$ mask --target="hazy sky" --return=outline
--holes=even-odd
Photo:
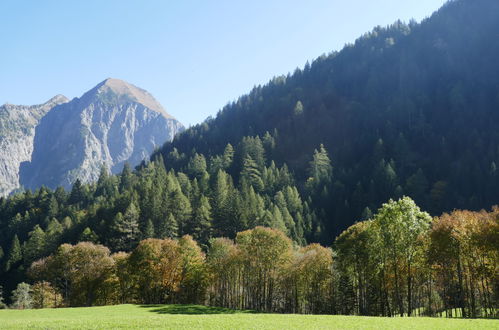
[[[151,92],[169,112],[186,125],[199,123],[210,115],[215,115],[225,104],[250,91],[253,86],[265,83],[274,76],[287,73],[324,53],[340,49],[377,25],[387,25],[400,18],[405,21],[413,18],[419,21],[440,7],[445,0],[257,0],[240,1],[234,0],[193,1],[143,0],[129,1],[123,0],[53,0],[0,0],[0,103],[27,104],[42,103],[58,93],[70,98],[78,97],[107,77],[123,79]]]

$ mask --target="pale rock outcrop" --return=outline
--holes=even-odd
[[[11,192],[19,188],[19,170],[21,162],[30,161],[33,150],[33,145],[36,125],[38,124],[41,118],[57,105],[68,102],[67,98],[61,95],[58,95],[43,104],[30,106],[6,104],[0,107],[0,196],[6,196]]]
[[[133,166],[148,158],[154,149],[173,139],[176,133],[184,130],[183,125],[165,111],[161,105],[146,91],[121,80],[115,79],[107,79],[81,97],[57,106],[41,119],[36,129],[33,154],[30,161],[24,162],[21,166],[21,184],[26,188],[34,189],[43,185],[53,188],[61,185],[68,189],[77,178],[84,182],[96,181],[103,165],[113,173],[120,172],[126,162]]]

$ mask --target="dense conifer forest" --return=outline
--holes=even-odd
[[[324,199],[314,201],[313,209],[324,214],[320,219],[325,235],[321,242],[328,245],[345,228],[372,213],[391,197],[410,196],[424,209],[434,216],[455,209],[482,209],[498,203],[499,176],[497,170],[499,163],[499,135],[495,126],[499,116],[499,75],[498,2],[494,0],[460,1],[449,2],[421,24],[397,22],[387,27],[377,27],[340,51],[322,56],[291,74],[274,78],[266,86],[257,86],[248,94],[225,106],[216,117],[190,129],[160,150],[168,167],[182,171],[194,153],[202,153],[207,159],[222,153],[227,143],[237,145],[244,136],[264,135],[267,130],[275,136],[275,149],[267,157],[275,161],[277,166],[287,165],[294,175],[298,189],[302,192],[309,175],[307,171],[311,153],[322,143],[328,151],[334,168],[331,182],[324,187]],[[182,161],[176,161],[178,153],[183,156]],[[236,175],[239,168],[235,168],[231,175]]]
[[[497,208],[499,192],[499,136],[495,127],[499,114],[499,75],[498,2],[491,0],[459,0],[451,1],[421,24],[397,22],[389,27],[377,27],[340,51],[325,55],[286,76],[277,77],[224,107],[217,116],[183,132],[134,170],[127,165],[119,175],[109,175],[104,167],[97,182],[86,185],[77,180],[70,191],[41,188],[0,199],[0,286],[17,295],[5,297],[12,304],[20,294],[30,292],[35,307],[103,305],[130,302],[147,303],[182,302],[279,312],[379,315],[438,315],[472,317],[497,317],[499,294],[499,216]]]

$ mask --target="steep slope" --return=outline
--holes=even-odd
[[[499,174],[497,170],[499,159],[499,135],[496,124],[499,119],[499,37],[499,2],[495,0],[457,0],[449,2],[421,24],[398,22],[386,28],[376,28],[342,50],[320,58],[291,75],[275,78],[266,86],[259,86],[236,102],[227,105],[216,118],[191,128],[163,147],[161,151],[167,165],[184,170],[186,162],[170,162],[178,153],[190,156],[193,150],[208,157],[221,154],[227,143],[238,144],[244,136],[277,131],[275,150],[266,158],[289,164],[303,186],[307,176],[307,169],[313,150],[323,143],[330,154],[334,167],[332,183],[323,192],[322,202],[315,202],[314,208],[325,209],[323,219],[329,235],[335,235],[348,225],[375,210],[388,198],[409,195],[426,210],[436,214],[456,208],[480,209],[499,202]]]
[[[166,112],[158,102],[146,91],[118,79],[107,79],[81,97],[57,107],[42,119],[36,129],[33,157],[30,162],[23,163],[21,169],[21,182],[24,187],[33,189],[45,185],[49,187],[63,186],[67,188],[77,179],[89,182],[97,179],[102,166],[106,167],[114,173],[121,171],[125,162],[135,165],[149,156],[155,148],[166,141],[171,140],[176,133],[183,130],[183,126]]]
[[[19,168],[21,163],[30,160],[33,149],[33,144],[36,126],[42,117],[48,113],[54,106],[67,102],[69,100],[61,95],[57,95],[44,104],[29,106],[6,104],[0,107],[0,196],[5,196],[14,190],[19,188]]]

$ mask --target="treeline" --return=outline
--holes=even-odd
[[[103,168],[97,182],[83,185],[78,179],[69,193],[60,187],[54,191],[43,187],[34,192],[26,191],[7,198],[0,198],[0,284],[7,290],[12,290],[17,284],[25,279],[25,271],[33,261],[51,254],[63,243],[75,243],[86,241],[105,245],[112,251],[132,251],[141,240],[149,238],[179,238],[189,233],[202,247],[206,247],[212,237],[235,237],[237,232],[260,226],[279,229],[299,244],[316,241],[323,235],[318,212],[311,207],[313,199],[332,176],[332,166],[326,150],[321,145],[309,159],[309,178],[306,189],[297,187],[294,176],[285,165],[278,166],[270,159],[276,143],[274,136],[266,132],[263,136],[245,137],[234,147],[228,143],[222,154],[207,158],[195,152],[191,154],[171,154],[168,161],[177,165],[179,170],[167,170],[161,156],[133,171],[127,165],[120,175],[111,175]]]
[[[346,230],[335,241],[340,288],[343,304],[342,313],[366,315],[385,315],[389,316],[406,315],[443,315],[449,317],[498,317],[499,279],[499,210],[496,206],[491,212],[455,211],[433,219],[425,212],[421,212],[410,198],[406,197],[396,202],[391,201],[383,206],[371,220],[357,223]]]
[[[130,253],[120,252],[112,254],[107,247],[89,242],[81,242],[75,245],[63,244],[52,255],[34,262],[28,270],[29,277],[35,282],[33,287],[42,288],[44,293],[31,300],[33,306],[38,308],[68,306],[86,306],[131,303],[157,304],[162,303],[192,303],[269,311],[286,311],[290,308],[297,312],[327,313],[328,297],[325,293],[331,290],[332,251],[316,244],[300,247],[292,242],[282,231],[264,227],[239,232],[234,240],[223,238],[211,239],[207,253],[203,252],[199,244],[188,235],[175,239],[157,239],[151,238],[143,240]],[[15,293],[26,288],[26,283],[21,283]],[[30,306],[15,300],[14,306]]]
[[[211,239],[205,252],[191,236],[184,236],[178,239],[146,239],[130,252],[119,252],[112,254],[108,248],[88,242],[61,245],[54,254],[33,263],[29,270],[30,277],[35,283],[39,297],[45,297],[45,307],[62,306],[86,306],[125,303],[192,303],[271,312],[387,316],[498,317],[499,273],[499,209],[495,208],[490,212],[457,211],[432,219],[426,212],[422,212],[409,197],[385,203],[371,219],[351,226],[337,238],[332,249],[315,244],[301,246],[295,243],[280,230],[262,227],[238,232],[235,239],[221,238]]]

